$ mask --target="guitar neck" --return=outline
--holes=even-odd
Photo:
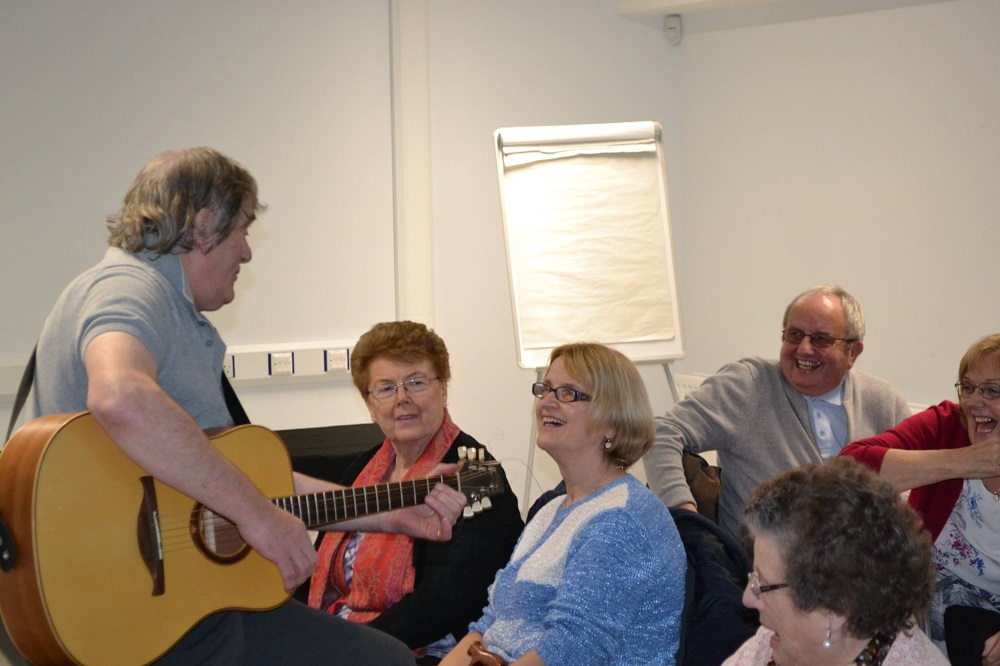
[[[463,490],[460,475],[442,476],[391,483],[384,483],[360,487],[351,487],[340,490],[278,498],[271,501],[279,507],[296,515],[311,529],[350,519],[417,505],[422,503],[424,499],[438,483],[443,483],[459,491]]]

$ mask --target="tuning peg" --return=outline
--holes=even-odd
[[[472,511],[476,514],[483,512],[483,507],[481,501],[477,500],[472,503],[472,508],[471,506]]]
[[[488,510],[492,508],[492,503],[489,496],[485,496],[487,497],[483,497],[480,503],[483,510]]]
[[[457,450],[458,457],[460,460],[466,458],[466,455],[467,447],[463,446],[459,446]]]
[[[479,448],[478,451],[478,459],[480,462],[485,461],[485,449],[483,448]]]
[[[472,506],[466,505],[463,509],[463,517],[468,519],[474,517],[474,510]]]

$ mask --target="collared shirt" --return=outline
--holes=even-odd
[[[46,361],[37,365],[34,386],[25,409],[28,420],[46,414],[82,411],[87,408],[88,379],[83,360],[87,345],[98,336],[108,332],[126,332],[143,345],[156,363],[156,380],[161,388],[204,429],[232,425],[220,384],[225,346],[215,327],[194,305],[189,284],[178,255],[170,254],[155,258],[109,246],[102,261],[73,280],[58,299],[44,326],[38,342],[38,358]]]
[[[844,380],[838,387],[821,396],[802,396],[806,399],[812,429],[816,443],[824,460],[828,460],[836,456],[846,444],[848,425],[846,412],[843,403]]]

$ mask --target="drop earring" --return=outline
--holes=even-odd
[[[832,639],[831,641],[832,633],[832,629],[828,626],[826,633],[826,638],[822,643],[822,647],[827,650],[830,650],[832,647]]]
[[[609,451],[612,447],[612,441],[610,436],[606,436],[604,444],[604,448]]]

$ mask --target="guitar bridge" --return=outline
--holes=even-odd
[[[144,476],[140,478],[143,488],[143,497],[137,519],[137,537],[139,552],[151,576],[153,585],[152,596],[163,595],[165,590],[162,544],[157,502],[154,481],[151,476]]]

